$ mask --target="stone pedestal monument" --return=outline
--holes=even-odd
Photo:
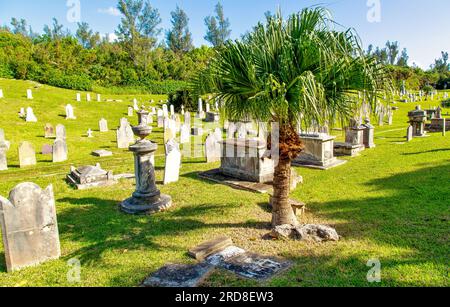
[[[427,114],[423,109],[422,111],[420,106],[416,106],[415,110],[408,113],[409,121],[413,129],[413,137],[424,137],[426,136],[425,127],[425,123],[427,119]]]
[[[151,132],[151,128],[143,121],[143,117],[140,117],[140,125],[132,128],[135,135],[139,137],[139,139],[135,144],[130,146],[129,150],[134,153],[135,165],[136,191],[132,195],[132,197],[122,202],[120,206],[122,211],[129,214],[150,214],[166,210],[173,204],[170,196],[161,194],[157,187],[156,188],[154,167],[152,163],[152,157],[157,149],[157,144],[145,139]]]

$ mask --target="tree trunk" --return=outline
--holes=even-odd
[[[287,224],[294,225],[294,226],[298,225],[298,221],[291,206],[289,202],[290,185],[291,167],[291,159],[284,159],[280,158],[277,166],[275,167],[273,185],[273,189],[274,191],[272,201],[272,227]]]

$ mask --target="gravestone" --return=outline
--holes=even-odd
[[[67,160],[68,158],[68,152],[67,145],[64,139],[56,139],[53,145],[53,163],[63,162]]]
[[[66,129],[64,125],[60,124],[59,123],[56,127],[56,139],[61,139],[65,140],[66,138]]]
[[[3,98],[4,98],[3,90],[1,88],[0,90],[0,99]]]
[[[162,106],[163,116],[165,117],[169,117],[168,108],[166,104],[165,104],[163,105]]]
[[[98,157],[106,157],[111,156],[114,154],[110,151],[106,151],[108,150],[100,149],[102,150],[97,150],[92,152],[92,155]]]
[[[133,107],[135,111],[139,111],[139,107],[138,104],[137,99],[133,99]]]
[[[181,164],[181,155],[179,145],[176,141],[172,139],[165,145],[165,163],[164,180],[163,184],[165,185],[173,182],[177,182],[179,179],[179,172]]]
[[[227,139],[234,139],[236,131],[236,126],[234,122],[229,122],[227,132]]]
[[[99,163],[94,166],[82,166],[78,168],[71,166],[70,172],[67,176],[67,180],[69,184],[75,187],[79,190],[83,190],[103,186],[108,186],[116,184],[117,182],[114,177],[112,171],[106,171],[102,169]]]
[[[247,127],[245,123],[240,122],[238,123],[237,124],[237,138],[240,139],[246,139],[248,134]]]
[[[11,192],[8,199],[0,197],[0,219],[2,228],[3,242],[5,251],[6,265],[8,272],[12,272],[27,267],[36,265],[52,259],[58,259],[60,256],[60,245],[53,188],[50,184],[44,191],[34,183],[22,183],[15,187]]]
[[[121,121],[121,124],[119,128],[116,133],[117,147],[120,149],[128,149],[129,145],[133,143],[134,143],[134,141],[133,132],[131,127],[128,122]]]
[[[10,148],[10,142],[5,139],[4,129],[0,129],[0,146],[2,146],[6,148],[8,151]]]
[[[164,142],[165,144],[169,141],[176,138],[176,132],[175,121],[171,119],[167,118],[164,121]]]
[[[129,105],[127,114],[129,117],[134,116],[134,111],[133,107],[130,106]]]
[[[221,146],[219,142],[222,140],[218,139],[215,133],[211,133],[206,139],[205,146],[205,155],[207,162],[207,163],[211,163],[215,162],[220,161],[221,157]]]
[[[170,112],[171,116],[175,115],[174,105],[170,105]]]
[[[184,115],[184,124],[188,126],[189,128],[191,125],[191,116],[190,112],[185,112]]]
[[[24,167],[29,166],[36,165],[36,158],[35,151],[31,143],[25,141],[20,144],[18,149],[19,153],[19,163],[21,168]]]
[[[100,132],[108,132],[108,124],[106,119],[102,118],[99,122],[99,128]]]
[[[89,138],[93,138],[93,131],[89,128],[87,132],[87,137]]]
[[[24,108],[22,107],[21,107],[19,112],[19,116],[20,118],[24,118],[26,117],[26,113]]]
[[[47,123],[44,128],[44,134],[45,138],[53,138],[55,137],[55,133],[53,125],[49,123]]]
[[[197,118],[202,119],[205,117],[205,112],[203,110],[203,103],[201,98],[199,98],[198,103],[198,111],[196,115]]]
[[[27,89],[27,99],[33,99],[32,90],[31,89]]]
[[[90,102],[91,100],[91,96],[88,92],[88,94],[86,94],[86,98],[87,102]]]
[[[7,162],[7,156],[6,154],[8,150],[7,146],[5,141],[0,139],[0,171],[3,171],[8,169]],[[0,134],[2,130],[0,128]]]
[[[97,102],[101,102],[101,95],[99,94],[95,95],[97,96]]]
[[[77,102],[81,102],[81,95],[82,94],[78,93],[76,95],[76,100]]]
[[[190,143],[190,129],[188,125],[186,124],[182,124],[180,130],[180,143],[183,144]]]
[[[69,104],[68,104],[65,109],[66,113],[66,120],[72,119],[76,119],[75,115],[74,117],[74,112],[73,107]]]
[[[406,138],[409,143],[413,138],[413,126],[411,125],[409,126],[408,126],[407,130],[407,134]]]
[[[42,147],[41,152],[44,156],[45,155],[53,154],[53,146],[48,144],[44,144]]]
[[[30,107],[29,106],[26,110],[26,122],[37,122],[37,120],[36,116],[35,116],[32,108]]]

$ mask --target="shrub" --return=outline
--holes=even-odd
[[[93,82],[87,75],[83,74],[77,74],[79,75],[71,74],[64,74],[59,71],[55,70],[50,72],[46,83],[52,86],[69,89],[87,91],[92,91]]]
[[[445,99],[447,100],[442,101],[441,106],[442,104],[442,107],[446,108],[450,108],[450,99]]]
[[[187,111],[194,111],[196,110],[196,106],[194,98],[190,91],[187,89],[182,89],[170,94],[169,95],[169,103],[174,105],[175,109],[178,111],[182,110],[181,109],[182,104],[183,105]]]

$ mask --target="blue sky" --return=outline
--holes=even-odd
[[[398,40],[402,47],[407,48],[410,56],[410,65],[414,62],[419,66],[428,68],[440,54],[441,50],[450,51],[450,0],[324,0],[320,1],[300,0],[221,0],[232,27],[232,37],[237,38],[248,30],[264,17],[264,12],[269,10],[274,11],[280,6],[284,14],[295,12],[312,5],[322,4],[331,10],[336,21],[345,26],[355,28],[362,40],[365,47],[371,44],[383,46],[387,40]],[[51,18],[55,17],[68,28],[74,32],[77,24],[69,22],[66,16],[68,11],[67,0],[0,0],[0,25],[9,24],[11,17],[25,18],[35,31],[41,32],[44,25],[51,23]],[[198,46],[206,43],[203,38],[205,32],[204,17],[212,13],[217,0],[150,0],[151,4],[159,9],[163,22],[161,26],[166,29],[170,27],[170,12],[178,5],[186,11],[190,19],[190,28],[194,38],[194,44]],[[103,34],[114,32],[120,20],[115,11],[117,0],[79,0],[81,5],[81,21],[86,21],[97,31]],[[380,3],[380,22],[369,22],[367,17],[368,11],[372,12],[373,3]]]

